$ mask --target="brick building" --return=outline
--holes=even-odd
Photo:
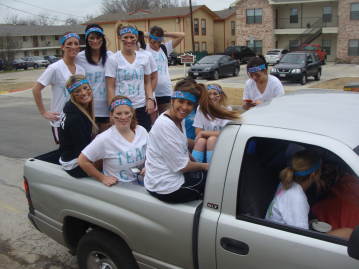
[[[357,63],[359,60],[359,0],[237,0],[234,4],[236,9],[237,35],[236,45],[247,45],[252,48],[258,53],[265,53],[268,49],[279,48],[295,49],[304,43],[312,43],[321,44],[328,54],[328,60],[333,60]]]

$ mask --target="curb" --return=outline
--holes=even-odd
[[[31,88],[28,88],[24,89],[15,89],[4,91],[0,91],[0,95],[15,93],[21,92],[33,89]]]

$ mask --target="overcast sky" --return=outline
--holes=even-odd
[[[83,17],[87,15],[91,15],[96,16],[101,14],[101,4],[102,0],[0,0],[0,22],[3,23],[6,18],[16,15],[20,17],[25,17],[25,18],[40,14],[51,17],[55,16],[60,19],[64,20],[69,17],[77,17],[75,16]],[[235,0],[191,0],[197,4],[202,4],[206,5],[213,10],[219,10],[227,8]]]

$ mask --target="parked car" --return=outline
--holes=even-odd
[[[22,69],[27,70],[28,68],[28,63],[23,60],[24,59],[16,59],[12,62],[12,66],[15,70]]]
[[[224,54],[230,56],[234,59],[238,60],[241,63],[247,63],[249,59],[250,58],[256,56],[256,55],[249,47],[245,46],[230,46],[225,49]]]
[[[59,60],[59,58],[55,56],[44,56],[44,59],[48,61],[49,61],[50,65],[51,64]]]
[[[168,64],[169,66],[174,65],[181,64],[181,62],[180,58],[177,57],[181,54],[179,54],[173,51],[172,54],[171,52],[169,56],[168,54]]]
[[[223,76],[227,75],[238,76],[240,69],[240,65],[237,60],[235,60],[229,56],[225,55],[210,55],[204,57],[193,65],[188,71],[188,75],[194,78],[200,77],[213,79],[216,80]]]
[[[335,174],[329,179],[338,184],[345,173],[352,176],[354,182],[359,180],[359,122],[355,116],[359,114],[359,93],[320,90],[311,92],[307,90],[285,95],[243,113],[239,122],[231,122],[222,131],[218,139],[208,171],[203,202],[199,200],[180,204],[165,203],[152,196],[139,184],[124,183],[108,187],[91,177],[76,180],[63,170],[60,164],[50,163],[44,156],[27,160],[24,167],[24,188],[29,208],[28,216],[34,227],[70,250],[71,255],[76,255],[80,269],[105,268],[197,269],[272,268],[295,269],[303,268],[318,269],[359,269],[359,226],[354,230],[349,241],[314,229],[306,229],[267,220],[265,216],[279,184],[279,172],[287,166],[293,153],[302,149],[314,151],[320,155],[322,167],[330,166]],[[342,210],[333,213],[338,217],[345,214],[348,220],[357,213],[356,206],[343,203]],[[307,192],[308,199],[318,198],[315,192]],[[327,193],[330,199],[336,194]],[[53,158],[58,163],[59,156]]]
[[[265,56],[266,62],[269,64],[275,64],[279,63],[280,59],[287,53],[288,53],[288,50],[284,49],[275,49],[267,51],[267,52]]]
[[[5,68],[5,64],[3,60],[1,58],[0,61],[0,70],[4,70]]]
[[[31,56],[22,58],[28,65],[28,67],[38,68],[41,67],[47,67],[50,63],[49,61],[40,56]]]
[[[322,73],[321,62],[317,55],[311,52],[294,52],[285,54],[279,63],[272,68],[270,73],[275,76],[281,80],[298,81],[303,85],[307,83],[308,77],[313,76],[315,80],[320,80],[321,74]]]
[[[319,44],[303,44],[301,47],[302,50],[306,51],[310,51],[316,53],[320,59],[322,65],[326,64],[327,55],[326,51],[322,50],[321,45]]]

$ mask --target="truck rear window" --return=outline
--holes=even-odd
[[[358,156],[359,154],[359,146],[357,146],[354,150],[354,151]]]

